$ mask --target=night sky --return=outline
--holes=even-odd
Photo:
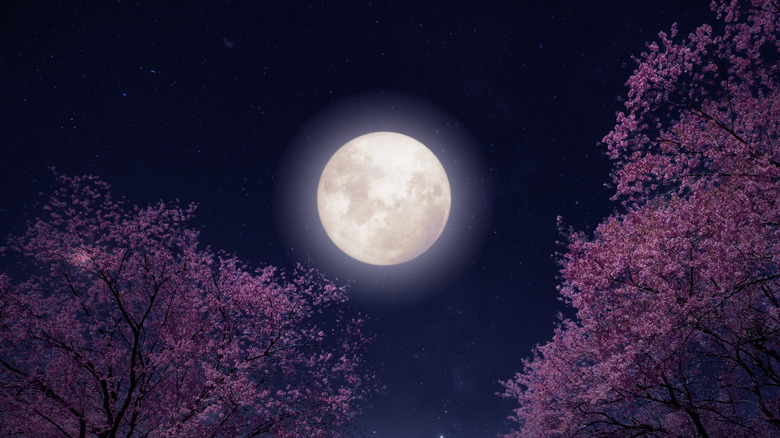
[[[0,234],[20,233],[37,200],[55,184],[49,166],[67,175],[95,174],[112,184],[114,192],[139,205],[174,198],[200,204],[195,223],[203,244],[232,253],[253,266],[271,264],[290,269],[298,262],[308,263],[343,283],[352,280],[353,307],[371,317],[367,329],[375,338],[367,360],[387,389],[367,402],[356,428],[368,437],[486,438],[511,429],[507,416],[515,404],[496,395],[535,345],[550,339],[559,313],[572,314],[556,297],[557,215],[576,230],[589,230],[618,207],[607,184],[611,165],[599,142],[612,128],[626,82],[645,43],[677,21],[684,36],[698,24],[715,21],[705,1],[405,1],[225,1],[103,2],[3,0],[0,7]],[[453,215],[440,240],[428,253],[402,266],[379,268],[354,262],[331,247],[316,217],[316,180],[338,137],[379,129],[406,130],[431,140],[427,145],[440,159],[453,185]]]

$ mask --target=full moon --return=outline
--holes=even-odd
[[[434,154],[419,141],[399,133],[382,131],[362,135],[347,142],[329,159],[320,177],[317,193],[317,207],[320,219],[327,234],[334,244],[352,258],[374,265],[395,265],[411,260],[428,250],[436,241],[444,229],[450,213],[451,195],[449,182],[445,170]]]

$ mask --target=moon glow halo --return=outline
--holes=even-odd
[[[451,199],[450,186],[445,170],[434,154],[420,142],[408,136],[396,132],[380,131],[362,135],[347,142],[330,158],[321,175],[317,191],[317,209],[324,229],[333,243],[352,258],[369,264],[383,266],[400,264],[411,260],[425,252],[436,242],[448,221]]]

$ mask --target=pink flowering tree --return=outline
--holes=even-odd
[[[573,233],[562,261],[560,296],[576,310],[576,318],[561,321],[551,341],[537,347],[516,377],[505,382],[505,396],[520,402],[513,415],[520,427],[508,437],[722,437],[780,436],[780,143],[780,42],[780,4],[770,0],[733,1],[712,4],[721,22],[717,35],[709,25],[702,25],[686,39],[677,40],[676,29],[648,46],[630,80],[625,112],[618,114],[615,129],[603,139],[616,165],[613,178],[626,211],[604,220],[591,236]]]
[[[62,187],[48,201],[45,217],[32,221],[24,235],[10,238],[5,253],[15,253],[25,273],[23,282],[13,282],[6,273],[0,276],[0,436],[132,437],[137,436],[172,437],[308,437],[339,436],[358,412],[358,403],[373,387],[373,378],[361,371],[362,353],[368,339],[361,331],[362,320],[345,317],[346,291],[322,278],[317,272],[300,268],[287,276],[270,267],[253,271],[234,257],[198,247],[198,233],[188,225],[195,207],[161,202],[147,207],[129,207],[111,197],[108,185],[92,177],[58,177]]]

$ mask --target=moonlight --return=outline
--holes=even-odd
[[[394,132],[373,132],[350,140],[329,159],[321,175],[317,192],[317,206],[320,219],[327,234],[337,247],[354,259],[374,265],[394,265],[406,262],[422,254],[434,244],[442,232],[449,218],[451,198],[449,181],[442,165],[433,153],[420,142],[408,136]]]

